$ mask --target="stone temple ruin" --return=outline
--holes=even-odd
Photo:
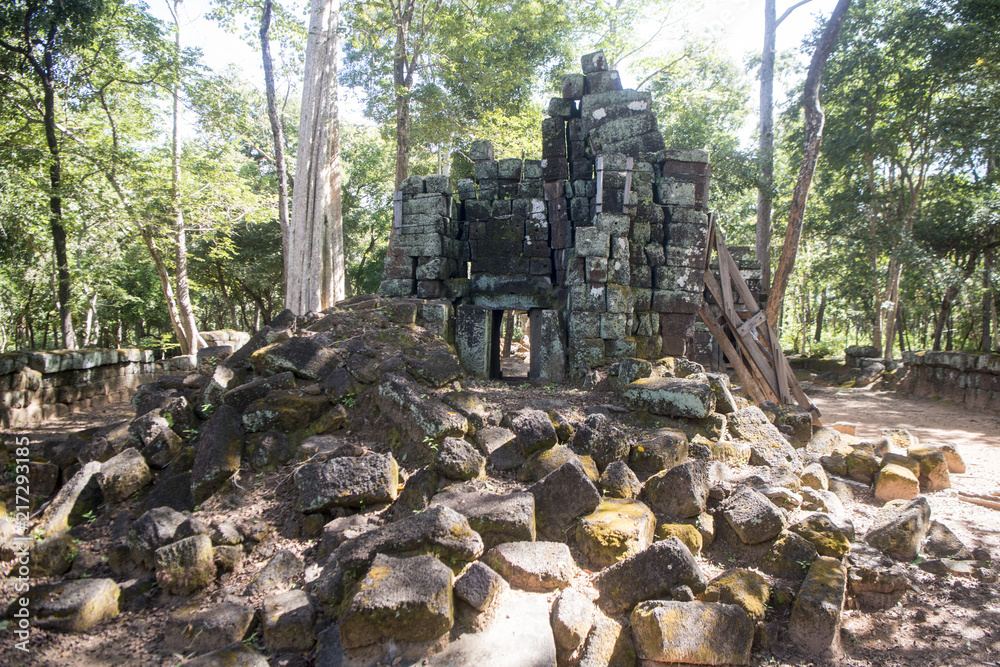
[[[609,71],[602,51],[582,57],[583,73],[564,76],[561,97],[552,98],[542,128],[542,160],[495,159],[491,143],[476,140],[469,153],[475,165],[475,178],[459,180],[454,193],[446,175],[409,176],[396,194],[394,228],[380,289],[382,296],[429,298],[444,329],[454,334],[459,356],[466,371],[484,378],[500,378],[500,325],[504,309],[529,312],[530,379],[542,382],[561,381],[623,357],[693,356],[696,312],[703,299],[703,273],[708,245],[707,195],[710,173],[706,150],[666,150],[648,92],[623,90],[617,71]]]

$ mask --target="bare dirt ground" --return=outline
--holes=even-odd
[[[845,611],[842,635],[842,657],[822,663],[801,659],[780,636],[772,649],[754,654],[752,665],[808,666],[835,665],[846,667],[1000,666],[1000,586],[969,578],[937,577],[910,566],[914,588],[899,606],[879,612]],[[225,505],[212,501],[197,513],[207,519],[223,513],[233,521],[263,521],[274,526],[274,533],[244,560],[243,567],[192,599],[172,598],[151,609],[129,610],[88,634],[70,635],[37,630],[32,639],[32,655],[27,657],[13,651],[6,633],[0,633],[0,666],[29,665],[99,667],[183,664],[184,656],[171,654],[161,648],[165,619],[171,611],[187,604],[203,606],[241,592],[256,572],[278,549],[286,548],[300,554],[311,547],[311,542],[299,539],[301,516],[289,510],[292,498],[286,471],[241,479],[242,491],[225,496]],[[950,526],[970,547],[984,546],[1000,556],[1000,512],[959,501],[956,489],[984,494],[1000,489],[1000,415],[969,411],[962,407],[888,393],[806,386],[829,424],[839,420],[857,423],[860,437],[875,436],[880,428],[906,428],[928,444],[956,443],[968,466],[968,474],[953,476],[953,489],[928,495],[935,518]],[[576,410],[616,401],[614,395],[488,382],[477,388],[488,402],[503,409],[516,393],[518,405],[558,403]],[[77,430],[131,418],[128,404],[117,404],[92,414],[74,415],[26,433],[35,441],[65,436]],[[81,543],[106,544],[120,511],[104,515],[80,531]],[[863,536],[879,506],[872,496],[860,496],[847,504],[854,515],[858,535]],[[13,598],[0,574],[0,607]],[[105,565],[91,576],[111,576]]]

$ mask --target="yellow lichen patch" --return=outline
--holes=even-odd
[[[735,569],[724,573],[710,583],[709,590],[718,592],[719,602],[736,605],[744,610],[754,623],[763,620],[770,595],[770,587],[763,575],[751,570],[741,569]]]
[[[689,550],[694,555],[698,555],[701,551],[703,547],[703,538],[696,526],[688,524],[678,524],[666,523],[660,525],[656,532],[656,540],[663,540],[673,537],[677,537]]]
[[[651,544],[655,523],[655,519],[648,507],[639,501],[624,499],[605,498],[595,511],[581,518],[576,530],[577,543],[593,568],[604,568],[639,552]]]

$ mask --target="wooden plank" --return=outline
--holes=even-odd
[[[738,330],[738,334],[742,336],[746,335],[766,321],[766,315],[765,311],[761,310],[749,318],[745,320]]]
[[[777,401],[778,395],[776,389],[777,382],[770,362],[763,354],[758,343],[749,336],[739,338],[741,348],[752,362],[773,397],[768,399]],[[706,270],[704,278],[706,287],[717,302],[722,303],[721,287],[711,270]],[[734,322],[726,315],[727,322],[731,331],[736,331],[742,320]]]
[[[596,187],[595,210],[596,213],[601,213],[603,205],[603,187],[604,173],[603,156],[596,156]]]
[[[718,343],[720,348],[733,366],[741,380],[745,389],[755,403],[760,403],[767,399],[759,384],[757,378],[743,362],[740,354],[732,345],[721,326],[719,325],[707,304],[702,303],[699,309],[699,314]]]
[[[788,372],[790,368],[786,367],[784,354],[777,336],[771,335],[771,354],[774,365],[777,383],[776,389],[782,404],[792,402],[788,387]]]
[[[634,163],[634,157],[627,157],[626,166],[626,175],[622,213],[628,214],[629,210],[628,210],[632,180],[632,171]]]
[[[733,282],[742,300],[751,313],[755,313],[760,309],[756,299],[744,280],[733,258],[720,234],[718,238],[717,243],[720,249],[719,255],[720,269],[724,262],[727,264],[730,272],[734,277]],[[723,248],[726,252],[721,252]]]
[[[736,327],[740,321],[735,311],[735,307],[732,290],[732,277],[729,271],[728,265],[720,260],[720,282],[722,290],[722,299],[721,303],[723,310],[726,314],[731,326]],[[718,247],[717,252],[720,257],[726,250],[720,236],[718,236],[716,241],[723,244]]]

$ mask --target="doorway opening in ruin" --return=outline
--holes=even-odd
[[[494,310],[493,340],[491,346],[491,356],[495,356],[495,365],[491,359],[491,367],[495,367],[500,371],[495,379],[503,379],[515,382],[527,381],[530,374],[531,355],[529,339],[529,317],[527,311],[513,310]]]

